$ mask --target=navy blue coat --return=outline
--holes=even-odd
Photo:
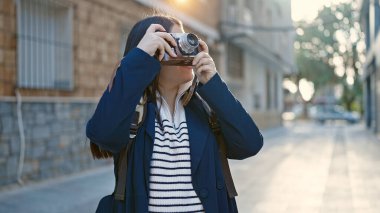
[[[86,133],[88,138],[103,149],[114,153],[114,159],[118,159],[118,153],[128,142],[131,119],[137,104],[145,89],[160,71],[160,64],[157,60],[138,48],[134,48],[122,60],[115,77],[113,86],[111,91],[106,90],[100,100],[94,114],[87,124]],[[191,160],[192,181],[194,189],[201,201],[206,212],[237,212],[235,199],[230,199],[227,194],[218,153],[218,146],[215,138],[208,124],[208,117],[204,110],[199,99],[193,97],[185,109],[189,136]],[[205,85],[199,85],[197,91],[216,113],[223,133],[227,143],[227,154],[229,159],[243,159],[257,154],[263,145],[263,138],[256,125],[249,115],[231,93],[217,73]],[[132,152],[128,157],[127,187],[125,205],[119,205],[119,212],[148,212],[150,163],[153,149],[155,109],[154,103],[148,102],[146,119],[137,134],[135,143],[131,147]]]

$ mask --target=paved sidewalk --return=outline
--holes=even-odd
[[[257,156],[241,161],[230,160],[232,172],[239,195],[237,200],[240,213],[253,213],[311,213],[315,212],[328,213],[374,213],[380,212],[380,141],[360,125],[347,126],[342,124],[328,124],[324,126],[312,123],[301,122],[287,124],[282,128],[278,128],[263,132],[265,144],[262,150]],[[112,167],[106,167],[80,174],[48,181],[5,192],[0,192],[0,212],[21,213],[68,213],[76,212],[93,213],[100,198],[105,195],[111,193],[114,186],[114,180]]]
[[[67,177],[62,177],[36,184],[28,185],[21,188],[17,188],[7,192],[4,191],[0,192],[0,213],[22,213],[26,212],[31,213],[71,213],[75,212],[86,213],[91,213],[95,212],[98,201],[104,196],[111,193],[114,186],[113,167],[109,166],[95,170],[84,172],[84,173]],[[271,137],[284,133],[285,129],[281,127],[262,132],[265,137]]]
[[[105,195],[111,193],[114,186],[113,167],[104,167],[99,169],[85,172],[81,174],[56,179],[43,182],[44,183],[35,184],[7,192],[2,192],[0,195],[0,212],[3,213],[65,213],[95,213],[97,202]]]
[[[232,171],[239,195],[237,201],[240,212],[277,213],[285,212],[290,213],[312,213],[316,212],[327,213],[380,213],[380,142],[361,125],[348,126],[340,123],[323,125],[302,122],[287,126],[286,134],[277,136],[266,141],[263,150],[255,157],[242,161],[231,161]]]

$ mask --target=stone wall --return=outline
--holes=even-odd
[[[22,172],[22,180],[28,182],[65,175],[108,164],[113,160],[94,160],[91,155],[89,149],[89,141],[86,137],[85,132],[85,126],[88,119],[92,114],[96,105],[95,102],[33,102],[29,101],[22,104],[21,108],[25,138],[25,155],[24,166]],[[0,104],[0,187],[9,184],[16,182],[19,162],[20,150],[20,138],[17,113],[17,103],[14,101],[2,101]]]

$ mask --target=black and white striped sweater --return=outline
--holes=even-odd
[[[150,172],[149,193],[149,212],[204,212],[201,202],[193,188],[191,176],[190,146],[184,109],[181,103],[180,98],[187,87],[183,87],[177,96],[175,110],[172,117],[168,106],[164,99],[160,110],[160,114],[162,121],[162,127],[156,120],[155,125],[155,137],[151,162]]]

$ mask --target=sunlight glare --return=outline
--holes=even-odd
[[[336,66],[334,70],[334,72],[338,77],[342,77],[344,75],[345,71],[343,66]]]
[[[342,2],[347,2],[351,0],[293,0],[291,1],[291,5],[292,17],[293,21],[299,21],[303,20],[307,22],[311,22],[318,14],[318,11],[325,6],[329,6],[332,4],[336,4]]]
[[[315,90],[314,91],[314,86],[313,82],[305,80],[304,78],[299,81],[299,90],[304,101],[310,101],[314,94]]]
[[[287,89],[287,90],[293,94],[297,92],[298,88],[297,90],[297,85],[295,83],[288,79],[284,79],[283,82],[283,88]]]
[[[354,83],[354,78],[351,76],[347,76],[346,81],[348,85],[353,85]]]
[[[182,5],[187,3],[187,0],[175,0],[177,4],[178,4]]]

